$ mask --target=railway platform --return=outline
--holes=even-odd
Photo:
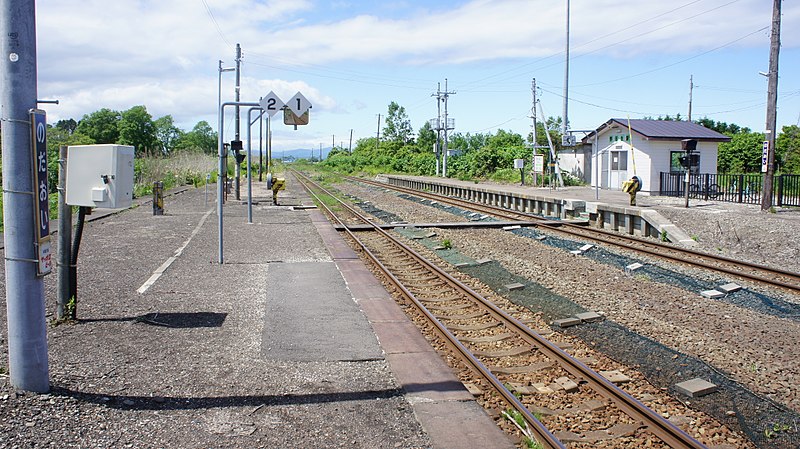
[[[686,232],[659,213],[658,207],[674,207],[684,203],[684,199],[644,195],[637,195],[637,206],[631,206],[629,194],[616,190],[600,190],[585,186],[577,186],[556,188],[486,182],[471,182],[448,178],[400,175],[380,175],[378,180],[396,185],[429,191],[487,204],[564,219],[573,218],[584,218],[593,226],[640,236],[660,238],[665,236],[672,242],[691,247],[697,244]],[[701,202],[692,199],[693,206],[698,206]]]
[[[183,189],[165,197],[165,214],[155,217],[146,198],[131,209],[110,215],[97,210],[85,227],[78,265],[78,321],[48,326],[51,392],[42,396],[13,390],[6,376],[0,376],[0,446],[54,445],[87,447],[396,448],[507,448],[514,447],[389,295],[307,197],[298,183],[289,182],[276,207],[263,183],[254,183],[253,223],[247,223],[247,202],[229,199],[223,210],[224,265],[217,264],[218,234],[214,189]],[[54,318],[56,275],[46,277],[48,321]],[[5,306],[0,315],[2,366],[7,362]],[[240,198],[246,199],[245,183]]]

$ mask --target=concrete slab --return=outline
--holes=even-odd
[[[462,403],[457,409],[452,409],[452,405],[439,403],[421,403],[415,405],[415,411],[424,428],[438,448],[471,448],[480,449],[487,448],[510,449],[516,447],[502,431],[495,425],[482,408],[475,403],[471,401]]]
[[[553,325],[558,327],[563,328],[569,327],[581,324],[581,320],[577,318],[573,317],[568,317],[570,318],[559,319],[552,322]]]
[[[376,335],[384,351],[387,355],[392,354],[399,354],[420,353],[429,352],[439,357],[434,351],[430,344],[420,333],[415,324],[407,320],[403,321],[393,321],[373,322],[372,324]]]
[[[710,394],[718,391],[718,386],[703,379],[695,378],[676,384],[675,387],[677,391],[690,397],[698,397]]]
[[[473,399],[471,395],[461,383],[450,368],[442,363],[440,356],[431,350],[424,352],[402,353],[387,354],[386,357],[397,380],[405,390],[410,401],[415,402],[413,398],[424,399],[431,401],[469,401]]]
[[[376,322],[408,321],[407,317],[392,299],[364,299],[357,302],[359,306],[369,321],[373,323],[373,329]]]
[[[741,290],[742,288],[741,286],[735,283],[727,283],[716,288],[716,290],[720,291],[727,294],[735,292]]]
[[[378,342],[366,318],[355,303],[334,262],[302,262],[285,264],[270,264],[267,275],[267,310],[265,316],[262,346],[262,355],[265,359],[293,361],[345,361],[378,360],[383,358]]]
[[[585,312],[576,314],[575,317],[584,322],[590,323],[604,320],[604,317],[596,312],[589,311],[591,312]]]
[[[710,290],[706,290],[701,292],[700,294],[704,297],[710,299],[717,299],[721,298],[725,296],[725,293],[719,291],[714,289]]]
[[[616,384],[625,383],[631,381],[631,378],[618,370],[611,370],[609,371],[599,371],[598,373],[609,381]]]
[[[524,288],[525,286],[524,284],[518,283],[513,283],[505,285],[505,289],[506,288],[510,291],[520,290]]]
[[[589,250],[595,246],[591,244],[586,244],[579,248],[580,251],[585,252]]]
[[[643,267],[644,265],[640,263],[636,262],[638,263],[633,263],[626,266],[625,269],[626,273],[631,273]]]

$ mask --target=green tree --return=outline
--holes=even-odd
[[[400,144],[404,144],[410,141],[413,131],[404,107],[398,105],[396,102],[392,101],[389,105],[387,115],[385,119],[385,126],[383,129],[383,134],[386,141],[395,142]]]
[[[78,123],[74,119],[70,118],[71,119],[62,119],[55,123],[55,127],[62,130],[68,132],[66,133],[72,134],[76,131]]]
[[[782,127],[782,133],[777,137],[776,148],[776,160],[780,160],[780,170],[784,173],[800,174],[800,128],[796,125]]]
[[[156,129],[151,116],[147,111],[145,106],[140,105],[133,107],[126,111],[122,112],[119,124],[119,140],[121,144],[134,146],[136,155],[149,155],[159,144],[156,135]]]
[[[159,142],[162,154],[169,155],[174,148],[183,133],[184,132],[174,125],[174,121],[171,115],[166,115],[159,118],[154,121],[155,131],[155,135]]]
[[[213,154],[217,154],[218,148],[218,135],[206,121],[200,121],[195,125],[191,131],[182,134],[177,140],[175,144],[175,149],[185,150],[190,149],[199,150],[204,153]]]
[[[95,143],[101,144],[108,143],[118,143],[120,135],[119,126],[121,115],[118,111],[114,111],[107,108],[103,108],[90,114],[84,115],[76,127],[76,131],[93,139]]]
[[[707,128],[729,136],[740,133],[750,133],[751,131],[748,127],[741,127],[733,123],[729,124],[721,121],[717,122],[711,119],[705,117],[694,122]]]
[[[762,133],[749,132],[749,133],[741,132],[733,135],[730,142],[720,143],[718,151],[717,168],[718,172],[725,173],[753,173],[760,172],[761,163],[762,147],[764,136]]]
[[[437,138],[435,130],[434,131],[429,122],[425,122],[425,124],[420,128],[418,132],[418,136],[416,142],[417,152],[422,153],[430,152],[431,153],[433,152],[433,148]]]

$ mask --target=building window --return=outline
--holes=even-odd
[[[611,170],[618,171],[627,171],[627,151],[611,151]]]
[[[670,173],[685,173],[685,169],[681,166],[680,161],[680,157],[684,156],[686,153],[682,151],[670,151]],[[699,174],[699,162],[698,165],[691,167],[690,173],[695,174]],[[699,161],[700,152],[694,152],[698,157],[698,163]]]

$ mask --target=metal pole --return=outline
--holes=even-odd
[[[5,260],[5,284],[7,312],[9,368],[11,385],[19,389],[37,392],[49,392],[48,351],[46,332],[44,282],[37,274],[38,255],[34,247],[34,192],[32,168],[32,135],[29,111],[37,107],[37,84],[35,12],[35,2],[28,0],[0,0],[0,26],[5,52],[0,59],[0,76],[1,96],[3,196]]]
[[[236,74],[235,85],[235,102],[240,102],[240,74],[241,48],[239,42],[236,45],[236,63],[235,70]],[[240,201],[240,181],[241,169],[240,164],[236,160],[235,171],[235,199]],[[240,111],[239,106],[236,106],[235,111],[235,140],[240,141]]]
[[[774,178],[774,174],[775,146],[777,134],[777,104],[778,70],[780,39],[781,9],[781,0],[773,0],[773,6],[771,44],[770,48],[768,82],[767,116],[766,119],[766,141],[768,142],[767,155],[767,163],[766,172],[764,177],[761,201],[761,211],[768,211],[772,206],[772,202]]]
[[[248,130],[247,160],[248,198],[248,223],[252,225],[252,182],[251,159],[251,152],[252,148],[251,141],[251,130],[253,123],[250,118],[253,111],[258,110],[262,111],[257,120],[261,122],[263,114],[263,110],[259,107],[253,107],[248,110]]]
[[[569,19],[570,7],[569,0],[566,0],[566,38],[565,61],[564,89],[563,96],[563,111],[562,132],[562,136],[567,136],[568,124],[568,90],[569,68]],[[543,116],[543,121],[547,118]]]
[[[448,140],[448,98],[449,94],[448,89],[448,81],[446,77],[445,81],[444,108],[444,141],[442,159],[442,177],[447,178],[447,162]]]
[[[268,174],[271,173],[271,157],[272,159],[271,153],[272,149],[271,144],[271,139],[272,135],[271,130],[271,118],[269,115],[267,118],[267,159],[266,170]]]
[[[222,109],[221,108],[221,76],[223,72],[234,71],[235,69],[234,67],[224,68],[222,67],[223,61],[219,59],[218,72],[218,110]],[[217,183],[222,185],[227,178],[227,174],[223,175],[223,170],[226,171],[227,167],[224,167],[223,160],[225,156],[224,148],[219,152],[220,158],[219,169]],[[221,125],[218,129],[219,137],[222,138],[223,131]],[[218,208],[218,214],[221,214],[221,208]],[[220,141],[224,141],[221,138]],[[218,118],[219,121],[219,115]]]
[[[259,182],[263,181],[262,180],[263,155],[263,112],[259,118]]]
[[[67,154],[67,146],[62,145],[59,149],[58,201],[59,230],[58,249],[58,287],[57,310],[56,316],[59,321],[65,319],[66,315],[67,307],[70,297],[70,271],[71,249],[72,211],[70,206],[66,204],[65,197],[66,172],[68,152]]]
[[[593,143],[595,156],[595,199],[599,201],[599,186],[600,182],[599,173],[600,158],[598,140],[599,136],[599,132],[595,129],[595,138]]]
[[[223,138],[224,122],[224,108],[227,106],[245,106],[254,107],[259,106],[259,103],[249,102],[225,102],[220,105],[218,130],[219,128],[218,143],[219,170],[222,171],[224,152]],[[223,188],[222,183],[218,182],[217,196],[218,230],[218,264],[224,264],[223,228],[223,214],[222,208]]]
[[[218,235],[218,264],[224,264],[223,251],[223,184],[224,178],[222,177],[224,161],[225,151],[223,141],[224,105],[220,104],[218,116],[219,117],[218,128],[218,156],[219,160],[218,165],[217,194]]]

